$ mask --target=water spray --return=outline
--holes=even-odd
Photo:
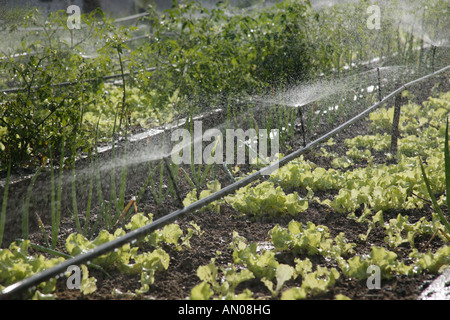
[[[72,265],[79,265],[84,264],[104,254],[149,234],[185,215],[200,209],[205,206],[230,194],[254,181],[267,177],[267,173],[288,163],[319,144],[325,141],[345,128],[354,123],[387,102],[388,100],[415,84],[450,70],[450,64],[444,68],[403,85],[391,93],[381,100],[349,120],[312,142],[264,168],[231,184],[216,192],[187,206],[162,217],[143,227],[134,230],[109,242],[103,244],[89,251],[68,259],[61,263],[49,269],[45,270],[30,277],[17,282],[5,288],[0,294],[0,300],[16,298],[28,290],[49,279],[65,273],[68,267]]]

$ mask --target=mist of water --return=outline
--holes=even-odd
[[[415,6],[407,2],[399,1],[396,8],[388,9],[391,7],[387,7],[387,10],[392,10],[392,12],[400,12],[400,15],[396,14],[395,19],[398,21],[400,28],[407,32],[412,32],[416,38],[422,39],[427,44],[437,47],[450,47],[450,20],[448,17],[450,7],[438,9],[435,9],[436,1],[415,1]],[[428,11],[433,10],[441,11],[443,19],[436,19],[435,17],[428,15]]]
[[[385,82],[392,82],[406,71],[408,66],[386,66],[373,69],[344,77],[329,80],[323,79],[317,80],[313,82],[306,82],[272,94],[261,97],[254,98],[254,100],[268,104],[274,104],[297,108],[331,96],[348,92],[357,89],[366,89],[372,86],[377,86],[379,80]],[[379,71],[382,79],[378,79],[378,73]]]

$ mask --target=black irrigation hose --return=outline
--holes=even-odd
[[[392,97],[415,84],[450,69],[450,65],[433,73],[405,84],[378,102],[351,119],[324,135],[276,162],[204,198],[188,206],[173,212],[156,220],[152,223],[128,233],[107,243],[105,243],[89,251],[67,260],[49,269],[43,271],[30,277],[17,282],[5,288],[0,295],[0,300],[7,299],[14,299],[27,290],[34,287],[43,282],[66,272],[67,268],[72,265],[77,265],[84,264],[104,254],[122,246],[148,234],[160,228],[186,214],[197,210],[259,179],[276,169],[288,163],[316,145],[328,139],[332,136],[346,127],[352,124],[383,104]]]

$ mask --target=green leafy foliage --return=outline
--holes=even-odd
[[[287,214],[292,215],[305,211],[308,207],[308,200],[305,199],[301,200],[296,192],[286,195],[280,186],[276,187],[271,181],[265,181],[256,185],[257,186],[248,185],[236,191],[235,194],[225,197],[226,202],[239,212],[246,214],[258,216],[262,215],[275,216]]]
[[[430,249],[426,252],[420,252],[415,248],[410,254],[410,256],[413,260],[414,258],[415,266],[414,272],[420,272],[429,271],[436,274],[440,273],[446,268],[450,267],[450,246],[446,245],[438,249],[433,253]]]
[[[385,241],[392,249],[407,242],[413,249],[415,247],[414,242],[415,237],[421,235],[432,235],[435,228],[431,222],[426,221],[425,217],[414,223],[410,223],[408,220],[408,216],[399,214],[396,219],[390,219],[385,225],[386,234]]]
[[[339,258],[337,260],[339,266],[345,276],[358,279],[360,280],[367,279],[370,274],[368,272],[368,268],[373,265],[380,268],[380,275],[382,279],[389,279],[393,277],[394,273],[405,274],[412,272],[412,266],[405,266],[402,261],[401,264],[397,259],[397,254],[382,247],[372,246],[371,252],[367,256],[361,255],[356,255],[349,259]]]
[[[293,188],[304,188],[308,187],[314,191],[336,189],[339,187],[342,176],[340,172],[334,169],[329,169],[327,170],[321,167],[318,167],[313,163],[304,160],[302,155],[294,163],[294,161],[276,170],[270,177],[270,181],[280,184],[281,187],[286,189]]]
[[[272,293],[273,297],[277,297],[279,293],[286,281],[288,281],[296,277],[294,268],[286,264],[279,264],[277,267],[275,275],[276,282],[276,286],[274,289],[274,286],[273,282],[266,278],[262,278],[261,280],[266,286],[270,291]]]
[[[348,243],[345,239],[344,234],[340,234],[333,240],[330,236],[328,227],[320,225],[316,226],[313,222],[308,222],[305,227],[302,223],[293,220],[288,224],[288,228],[282,228],[277,225],[270,230],[269,234],[276,249],[281,250],[291,250],[298,254],[316,255],[319,254],[325,256],[344,256],[353,253],[353,248],[356,244]]]
[[[310,296],[314,296],[319,295],[328,291],[328,288],[333,286],[335,282],[340,276],[339,272],[334,268],[329,269],[324,267],[318,266],[316,271],[312,272],[310,264],[308,269],[305,269],[304,264],[305,261],[310,263],[308,259],[304,261],[297,260],[296,270],[300,271],[300,274],[302,278],[302,283],[300,287],[294,287],[283,291],[281,298],[283,300],[293,300],[304,299]]]
[[[450,225],[442,210],[438,204],[430,185],[430,184],[423,164],[421,160],[421,165],[422,175],[427,188],[428,194],[431,199],[433,207],[437,214],[442,224],[444,225],[447,232],[450,232]],[[448,117],[447,122],[445,134],[444,149],[444,158],[445,174],[446,183],[445,185],[446,189],[447,209],[450,204],[450,198],[448,195],[450,191],[450,155],[448,143],[449,136],[448,129],[449,126],[448,121]]]
[[[160,247],[164,245],[172,246],[177,250],[181,250],[183,246],[189,247],[189,239],[199,231],[199,227],[192,223],[194,229],[190,228],[185,236],[178,224],[169,224],[145,237],[143,241],[156,249],[150,252],[138,253],[139,247],[126,244],[93,260],[93,262],[107,269],[117,269],[127,274],[140,274],[141,278],[140,282],[142,287],[136,293],[144,293],[149,290],[149,286],[153,284],[155,280],[155,273],[166,270],[169,266],[170,258],[169,254]],[[111,241],[120,236],[125,234],[124,230],[120,228],[112,234],[105,230],[101,230],[99,234],[94,240],[90,241],[81,234],[75,233],[68,236],[66,240],[66,249],[72,257],[92,249],[104,243]],[[132,216],[125,228],[132,230],[139,228],[151,223],[152,219],[147,217],[141,212]]]
[[[80,285],[80,290],[84,295],[88,295],[96,291],[97,289],[96,282],[97,280],[93,277],[89,277],[89,271],[86,265],[81,265],[81,269],[82,277]]]
[[[52,267],[64,261],[66,259],[60,257],[48,259],[41,255],[35,254],[31,255],[29,251],[29,241],[25,240],[19,244],[15,242],[11,243],[8,249],[0,249],[0,288],[2,289],[7,286],[29,277],[44,270]],[[41,298],[45,295],[50,295],[55,291],[56,279],[54,278],[50,280],[39,284],[36,289],[38,290]],[[49,299],[51,296],[47,296]]]
[[[195,188],[188,193],[183,201],[183,206],[187,206],[214,193],[220,190],[221,188],[220,182],[216,180],[207,182],[207,188],[201,191],[197,199],[197,189]],[[220,205],[225,201],[221,200],[217,200],[219,201],[215,201],[199,210],[200,212],[210,210],[220,213]]]
[[[248,245],[246,239],[234,231],[231,246],[233,250],[233,260],[235,264],[243,264],[258,278],[263,278],[271,280],[275,277],[279,264],[275,258],[275,252],[268,250],[264,250],[259,252],[257,243],[252,243]]]
[[[197,270],[197,276],[202,282],[195,286],[191,291],[190,300],[207,300],[214,295],[218,300],[244,300],[251,299],[252,294],[248,289],[241,293],[236,295],[235,291],[236,287],[241,283],[254,278],[253,273],[247,269],[245,269],[238,271],[234,265],[218,268],[215,264],[215,259],[214,257],[209,265],[201,266]],[[222,278],[220,278],[219,271],[222,273]]]

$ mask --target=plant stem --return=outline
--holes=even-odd
[[[23,208],[22,219],[22,238],[24,239],[28,239],[29,231],[29,206],[31,195],[32,190],[36,180],[38,176],[42,170],[42,165],[38,170],[33,177],[27,190],[26,200]]]
[[[95,172],[95,165],[92,160],[92,156],[91,159],[91,163],[92,173],[90,179],[89,189],[87,206],[86,210],[86,214],[85,221],[83,228],[84,228],[83,232],[84,236],[87,236],[87,232],[89,223],[91,207],[92,202],[93,188]]]
[[[181,208],[183,207],[183,203],[177,186],[177,182],[175,180],[173,175],[167,158],[164,158],[164,163],[169,175],[170,179],[171,180],[175,190],[179,204],[180,209]]]
[[[2,209],[0,217],[0,246],[1,248],[4,233],[4,229],[6,217],[7,203],[8,195],[8,191],[10,182],[11,164],[11,160],[10,160],[8,165],[7,178],[4,193],[2,207]]]
[[[75,165],[75,161],[73,161],[72,168],[72,195],[73,215],[75,223],[75,224],[79,233],[82,233],[82,231],[78,215],[77,199],[76,192],[76,182]]]
[[[50,247],[50,242],[49,244],[47,233],[46,233],[44,225],[38,213],[36,212],[35,214],[38,221],[39,226],[43,235],[45,243],[46,243],[47,247]]]

